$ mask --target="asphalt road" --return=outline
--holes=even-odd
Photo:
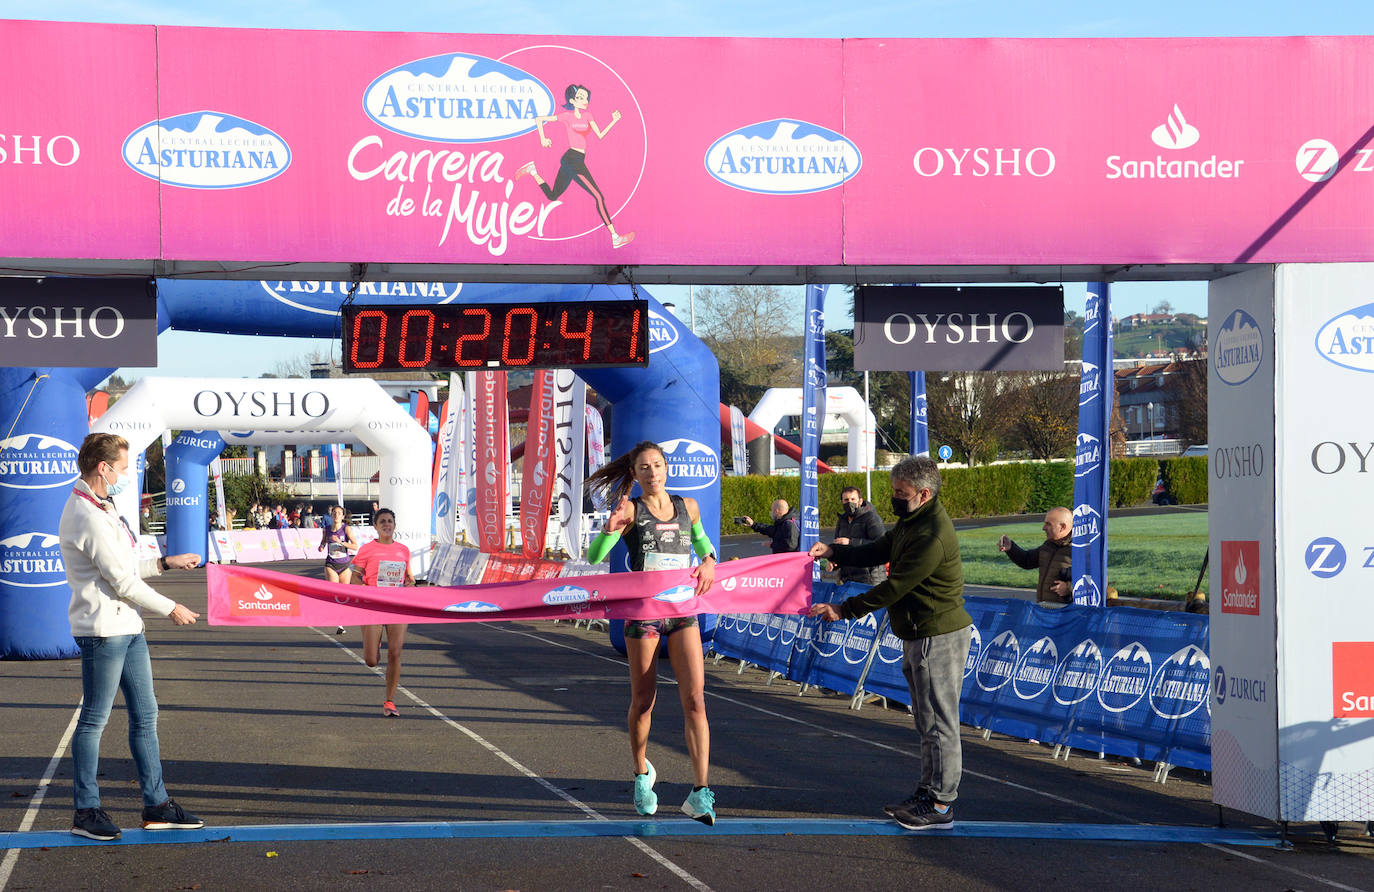
[[[879,809],[912,789],[916,742],[905,711],[873,705],[852,712],[847,698],[766,679],[764,672],[708,663],[708,693],[718,825],[710,831],[676,812],[691,778],[667,665],[649,751],[659,773],[660,814],[646,821],[634,815],[624,723],[628,694],[625,664],[601,632],[554,623],[459,623],[410,627],[398,720],[381,717],[382,678],[362,665],[357,630],[178,627],[154,619],[150,627],[168,790],[208,823],[204,832],[128,833],[120,844],[72,843],[69,734],[80,692],[77,661],[0,662],[0,890],[101,889],[869,889],[952,888],[1287,889],[1374,888],[1374,843],[1347,825],[1336,845],[1327,845],[1314,825],[1297,826],[1294,850],[1217,842],[1206,777],[1177,772],[1161,787],[1148,771],[1079,754],[1055,763],[1048,747],[965,729],[965,774],[954,833],[898,834]],[[135,826],[139,804],[122,708],[117,708],[103,738],[102,787],[105,807],[125,828]],[[190,571],[158,586],[198,610],[205,606],[203,571]],[[1227,812],[1232,830],[1275,832],[1267,823]],[[1123,831],[1153,837],[1135,841],[1086,840]],[[316,574],[313,562],[279,565],[280,570]],[[1162,841],[1165,827],[1178,827],[1190,842]]]

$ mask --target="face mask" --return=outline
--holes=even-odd
[[[900,519],[912,513],[909,500],[901,499],[893,497],[891,503],[894,515]]]
[[[117,475],[113,482],[106,481],[107,494],[112,497],[120,494],[127,488],[129,481],[127,476],[121,475]]]
[[[850,517],[855,516],[858,512],[858,505],[845,503],[844,510],[845,515]]]

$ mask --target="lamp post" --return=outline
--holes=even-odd
[[[1147,412],[1149,416],[1150,430],[1150,439],[1152,443],[1152,448],[1153,450],[1154,432],[1154,417],[1153,412],[1154,406],[1154,402],[1147,402]]]

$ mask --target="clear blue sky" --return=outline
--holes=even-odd
[[[1364,34],[1374,32],[1374,15],[1368,0],[1335,0],[1314,8],[1286,1],[1208,2],[1169,0],[1131,4],[1107,4],[1094,0],[1065,0],[1048,4],[1001,0],[971,3],[954,0],[896,0],[892,2],[817,2],[813,0],[668,0],[639,4],[593,0],[578,2],[536,2],[532,0],[379,3],[371,0],[260,0],[239,3],[208,0],[6,0],[0,18],[264,28],[575,35],[733,36],[752,37],[1138,37]],[[338,346],[330,341],[253,338],[170,332],[160,338],[158,375],[192,375],[231,369],[250,377],[272,369],[279,361]],[[1177,310],[1206,314],[1205,283],[1135,283],[1113,286],[1113,309],[1118,316],[1147,311],[1163,299]],[[847,298],[842,289],[833,289],[826,312],[830,327],[846,327]],[[656,298],[677,303],[679,315],[688,316],[687,288],[650,287]],[[1083,285],[1066,285],[1067,309],[1082,310]],[[126,378],[154,372],[146,369],[127,369]]]

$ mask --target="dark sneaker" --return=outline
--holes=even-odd
[[[98,841],[111,841],[121,837],[121,831],[101,808],[75,809],[73,824],[70,832],[75,835]]]
[[[918,804],[929,799],[929,793],[919,789],[917,792],[905,800],[899,803],[890,804],[883,807],[883,811],[890,816],[894,818],[899,811],[905,811],[914,809]]]
[[[158,806],[152,807],[144,807],[142,813],[143,829],[148,830],[188,829],[199,829],[204,827],[204,820],[185,812],[174,800],[170,799]]]
[[[898,824],[905,829],[914,831],[931,830],[950,830],[954,825],[954,819],[952,805],[943,813],[936,810],[933,800],[926,799],[919,803],[913,808],[899,811],[893,816]]]

